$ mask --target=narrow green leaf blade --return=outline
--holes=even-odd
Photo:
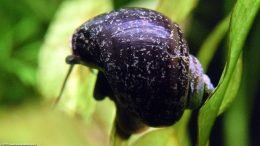
[[[222,75],[223,80],[219,84],[209,100],[207,102],[201,109],[199,114],[198,131],[198,146],[205,146],[209,138],[210,132],[218,113],[224,96],[230,83],[231,78],[233,74],[245,40],[250,28],[253,21],[258,11],[259,7],[259,0],[238,0],[234,8],[233,12],[231,16],[230,26],[229,41],[229,53],[225,71]]]
[[[229,92],[225,92],[225,95],[224,95],[222,103],[220,107],[218,115],[222,114],[231,104],[235,99],[237,95],[239,89],[242,76],[243,65],[242,64],[242,53],[238,61],[233,74],[229,84],[226,90]]]

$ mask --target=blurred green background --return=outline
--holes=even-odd
[[[49,25],[59,5],[63,1],[59,0],[51,1],[45,0],[37,2],[32,1],[28,0],[22,1],[17,1],[1,0],[0,5],[0,19],[1,17],[0,29],[1,33],[0,38],[1,60],[0,67],[1,71],[0,73],[1,77],[0,86],[0,104],[4,106],[5,105],[13,105],[28,101],[37,99],[40,97],[37,91],[36,86],[36,75],[38,63],[38,55],[39,49],[43,42],[44,36]]]
[[[0,120],[0,144],[5,143],[56,145],[103,145],[108,142],[109,131],[111,127],[115,110],[111,101],[107,100],[98,103],[92,99],[85,97],[91,97],[96,75],[86,69],[78,67],[69,81],[70,88],[65,91],[65,97],[59,108],[65,112],[61,113],[51,109],[52,100],[57,96],[68,67],[65,63],[64,59],[66,55],[70,54],[69,37],[78,26],[95,15],[125,6],[136,6],[157,9],[181,24],[184,30],[190,49],[191,54],[197,55],[202,44],[213,30],[232,10],[235,0],[214,0],[186,1],[193,4],[178,7],[178,0],[172,0],[176,5],[173,10],[170,5],[164,5],[168,0],[98,0],[94,1],[88,0],[21,0],[17,1],[9,0],[0,0],[0,7]],[[260,144],[259,134],[260,128],[259,114],[260,109],[258,105],[260,92],[259,86],[260,64],[259,58],[260,50],[260,24],[259,13],[257,15],[243,49],[243,71],[241,84],[235,101],[231,104],[231,108],[217,119],[211,134],[210,145],[214,146],[223,145],[229,146],[248,145],[256,146]],[[223,38],[217,45],[217,50],[212,60],[209,64],[207,72],[214,84],[217,85],[225,64],[227,53],[227,37],[224,32]],[[189,136],[191,140],[190,145],[195,144],[196,138],[197,112],[195,111],[189,123]],[[184,11],[187,6],[191,11]],[[176,16],[172,12],[180,12]]]

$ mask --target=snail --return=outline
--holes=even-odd
[[[117,109],[115,122],[116,124],[116,130],[122,138],[127,139],[133,134],[142,131],[148,127],[161,127],[173,125],[181,118],[185,109],[195,109],[202,105],[205,100],[214,89],[207,75],[204,74],[200,63],[197,58],[189,54],[189,49],[187,43],[184,38],[182,31],[178,25],[162,14],[153,10],[142,8],[124,8],[99,15],[86,22],[77,29],[72,36],[71,45],[73,54],[66,57],[66,62],[71,65],[78,64],[84,65],[99,70],[94,91],[94,99],[101,100],[108,96],[112,100],[114,101]]]

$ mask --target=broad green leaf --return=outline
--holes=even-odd
[[[64,113],[52,110],[49,108],[43,107],[38,104],[34,105],[30,105],[6,109],[1,108],[0,113],[0,130],[1,128],[0,137],[0,143],[3,144],[32,145],[67,146],[75,145],[82,146],[91,145],[91,143],[87,142],[86,138],[82,133],[86,134],[84,131],[84,125],[83,123],[71,118],[67,115],[64,114]],[[86,136],[92,136],[87,134]]]
[[[146,1],[142,0],[135,0],[131,1],[128,5],[127,3],[127,7],[139,7],[151,9],[156,9],[157,5],[159,1],[160,0],[144,0]]]
[[[156,146],[189,146],[190,144],[190,142],[187,129],[187,125],[188,125],[191,113],[191,111],[190,110],[186,110],[184,113],[184,114],[180,120],[175,124],[173,126],[167,127],[161,129],[157,129],[149,131],[146,133],[140,136],[133,136],[135,137],[130,140],[131,146],[148,146],[152,144]]]
[[[89,1],[76,0],[74,1],[64,1],[57,13],[55,19],[51,25],[45,38],[45,41],[40,51],[39,60],[39,70],[38,74],[39,84],[39,89],[42,94],[50,106],[51,106],[57,97],[69,67],[65,62],[66,56],[71,54],[70,42],[70,38],[76,28],[91,18],[97,15],[112,10],[111,5],[109,0]],[[57,107],[60,109],[73,116],[81,117],[86,124],[85,129],[90,141],[101,143],[98,145],[105,145],[108,143],[107,138],[109,134],[110,126],[111,125],[114,112],[113,104],[107,100],[100,103],[95,103],[93,96],[93,92],[96,79],[96,71],[91,70],[84,66],[77,65],[76,64],[68,81],[63,95]],[[102,138],[102,140],[95,139],[93,132],[98,132]],[[100,112],[100,109],[107,110]],[[106,112],[106,116],[102,115]],[[108,117],[105,119],[100,117]]]
[[[80,0],[74,1],[64,1],[57,13],[55,19],[51,25],[49,29],[45,38],[45,41],[40,51],[39,58],[39,70],[38,74],[39,84],[39,89],[44,97],[52,102],[57,97],[66,73],[68,68],[69,68],[65,61],[66,56],[71,54],[70,43],[70,38],[74,31],[78,27],[86,21],[95,16],[101,13],[111,10],[111,6],[110,1],[95,1],[88,0],[84,1]],[[89,116],[93,113],[95,105],[94,102],[93,95],[92,95],[96,78],[96,73],[91,71],[85,67],[77,65],[73,71],[65,89],[64,95],[58,105],[63,110],[71,114],[81,114],[85,115],[84,118],[90,120]]]
[[[92,17],[111,10],[112,8],[111,4],[109,0],[99,0],[95,1],[89,0],[77,0],[73,1],[64,1],[57,13],[55,18],[48,31],[45,37],[45,41],[40,51],[39,58],[39,69],[38,76],[39,90],[46,100],[50,107],[54,102],[57,97],[69,67],[65,62],[66,56],[71,54],[70,42],[70,38],[76,28],[77,28]],[[94,101],[93,94],[97,71],[95,70],[91,70],[85,66],[75,65],[74,69],[67,83],[63,96],[57,106],[57,108],[73,116],[83,120],[86,124],[84,128],[88,136],[87,141],[91,143],[90,146],[105,145],[108,143],[109,131],[112,124],[112,119],[114,116],[114,105],[109,99],[98,103]],[[97,133],[99,136],[95,136]]]
[[[215,53],[218,46],[218,45],[223,38],[227,31],[229,26],[229,21],[230,17],[229,16],[223,19],[216,27],[213,31],[207,38],[202,45],[198,54],[198,58],[200,61],[202,65],[204,70],[206,71],[210,62],[212,59]]]
[[[182,118],[173,126],[169,128],[173,128],[176,132],[175,131],[176,135],[176,136],[178,140],[179,145],[182,146],[190,146],[191,144],[190,138],[188,132],[188,126],[189,122],[192,112],[191,110],[186,110],[183,115]]]
[[[185,20],[187,20],[188,15],[191,13],[191,12],[196,6],[198,2],[197,0],[160,0],[158,4],[157,10],[168,16],[172,20],[181,24],[183,24]]]
[[[243,67],[242,62],[242,53],[238,61],[232,76],[229,84],[226,90],[228,91],[224,93],[226,94],[224,95],[222,103],[220,107],[218,115],[222,114],[231,104],[235,99],[238,93],[238,91],[239,89],[242,76],[242,74],[243,70],[242,72]]]
[[[175,137],[175,133],[172,129],[168,128],[164,128],[162,129],[157,129],[147,133],[140,138],[131,145],[134,146],[167,146],[180,146],[178,142],[178,140],[176,136]]]
[[[199,113],[198,132],[198,146],[205,146],[209,138],[210,132],[214,122],[219,112],[222,101],[225,95],[228,88],[229,84],[232,84],[231,79],[238,61],[240,55],[242,50],[243,45],[248,33],[252,23],[258,11],[260,2],[259,0],[238,0],[234,7],[231,17],[229,32],[229,50],[228,59],[225,68],[226,68],[222,75],[222,79],[220,83],[219,83],[211,97],[201,109]]]

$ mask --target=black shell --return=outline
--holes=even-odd
[[[150,126],[164,126],[171,125],[180,118],[184,110],[188,91],[189,77],[189,57],[188,48],[179,27],[176,23],[172,22],[166,17],[155,11],[139,8],[122,9],[98,16],[82,25],[75,33],[72,40],[72,46],[74,54],[80,56],[83,62],[91,66],[95,66],[103,72],[107,79],[113,91],[115,98],[115,102],[135,116],[139,118],[146,124]]]

